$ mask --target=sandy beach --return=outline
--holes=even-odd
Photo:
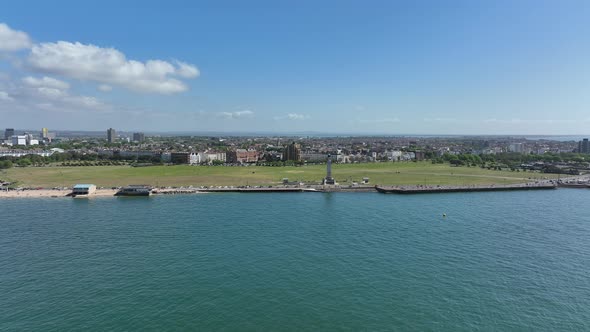
[[[8,191],[4,190],[0,190],[0,199],[5,198],[61,198],[63,197],[70,198],[68,195],[72,190],[43,189],[36,190],[32,189],[30,190],[12,190]],[[190,189],[160,189],[152,193],[153,195],[174,194],[203,194],[207,192]],[[88,196],[78,196],[78,198],[107,197],[113,196],[119,190],[115,189],[97,189],[94,193]]]
[[[38,190],[14,190],[8,191],[4,190],[0,191],[0,198],[46,198],[51,197],[55,198],[64,197],[72,191],[68,190],[63,190],[43,189]],[[89,198],[94,197],[99,197],[112,196],[118,191],[111,189],[97,189],[96,192],[88,196]]]

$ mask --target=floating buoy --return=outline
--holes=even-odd
[[[443,213],[442,216],[445,217],[446,217],[446,213]]]

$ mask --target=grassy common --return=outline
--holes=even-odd
[[[59,167],[17,167],[0,172],[1,179],[17,182],[19,186],[42,187],[71,186],[77,183],[90,183],[105,187],[120,186],[130,184],[147,184],[155,186],[209,186],[276,185],[281,184],[284,177],[292,181],[319,182],[325,175],[325,165],[313,165],[297,167],[273,167],[251,166],[246,167],[177,165],[179,166],[157,166],[141,167],[119,166]],[[429,162],[400,162],[396,163],[333,164],[333,176],[342,186],[361,181],[364,176],[370,178],[370,184],[393,185],[408,185],[412,184],[441,185],[497,184],[506,184],[527,182],[531,179],[552,178],[557,175],[528,172],[496,171],[475,167],[453,167],[447,164],[433,164]]]

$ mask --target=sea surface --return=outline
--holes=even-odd
[[[365,193],[210,194],[143,198],[45,199],[0,199],[0,331],[160,331],[164,330],[225,331],[406,331],[589,331],[590,323],[590,190],[561,189],[552,191],[434,194],[408,196]]]

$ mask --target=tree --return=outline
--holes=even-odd
[[[18,165],[22,167],[30,166],[31,164],[31,160],[27,158],[20,158],[17,162]]]
[[[452,159],[451,161],[450,159],[450,164],[456,166],[464,165],[464,161],[457,159]]]
[[[8,160],[2,160],[4,161],[0,161],[0,169],[8,169],[13,167],[13,165],[12,161]]]

